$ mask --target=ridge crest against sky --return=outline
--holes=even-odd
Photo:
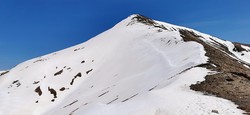
[[[57,0],[42,0],[38,1],[30,0],[2,0],[0,3],[0,49],[1,54],[0,59],[0,70],[13,68],[17,64],[29,59],[50,53],[59,50],[81,43],[89,39],[110,28],[127,17],[132,14],[141,14],[156,20],[187,27],[192,28],[197,30],[220,38],[226,40],[250,44],[250,40],[248,35],[250,31],[250,13],[249,0],[242,0],[238,1],[232,0],[219,0],[200,1],[196,0],[188,1],[184,0],[164,1],[157,0],[151,1],[133,1],[133,2],[117,0],[104,1],[102,0],[87,1],[79,0]]]

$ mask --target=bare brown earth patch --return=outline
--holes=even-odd
[[[36,94],[37,92],[40,97],[42,95],[42,91],[39,85],[35,90]]]
[[[169,30],[167,28],[162,25],[157,23],[153,20],[145,16],[140,15],[136,15],[136,16],[132,18],[132,20],[136,20],[138,22],[142,23],[146,25],[152,26],[158,28],[160,28],[164,30]],[[129,24],[126,26],[131,25],[131,23]]]
[[[229,53],[228,49],[224,46],[221,44],[210,44],[205,42],[198,38],[202,36],[197,35],[193,32],[186,30],[181,30],[178,32],[180,32],[185,42],[192,41],[194,41],[199,43],[203,45],[205,50],[206,50],[206,56],[209,57],[209,63],[200,65],[200,67],[204,67],[211,70],[219,72],[217,73],[212,75],[208,75],[205,77],[205,81],[199,82],[190,86],[192,90],[204,92],[204,94],[210,94],[227,99],[232,101],[240,107],[237,107],[248,112],[246,114],[250,115],[250,69],[246,68],[243,64],[247,64],[245,63],[237,60],[229,56],[233,56],[232,53]],[[242,46],[238,43],[233,45],[235,45],[235,51],[241,52],[242,51],[246,51],[241,47]]]
[[[234,48],[233,50],[237,52],[248,51],[242,47],[240,43],[233,43],[235,47]]]
[[[63,70],[61,70],[57,72],[53,75],[55,76],[59,75],[63,73]]]
[[[10,71],[7,71],[0,73],[0,76],[2,76],[8,73]]]

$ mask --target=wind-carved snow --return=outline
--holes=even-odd
[[[75,114],[79,114],[84,113],[88,115],[118,115],[116,114],[123,115],[164,115],[168,114],[173,115],[188,115],[192,114],[197,115],[203,114],[207,115],[212,114],[210,115],[215,115],[218,113],[213,113],[213,111],[220,112],[217,114],[228,115],[233,115],[237,114],[237,115],[242,113],[242,111],[235,109],[232,109],[236,107],[232,102],[227,100],[202,94],[189,90],[188,86],[193,83],[197,81],[202,81],[204,76],[211,73],[207,70],[202,68],[194,68],[189,71],[184,72],[183,74],[177,76],[178,79],[175,80],[175,82],[163,88],[153,90],[150,92],[144,93],[125,103],[116,103],[108,105],[100,103],[90,105],[84,109],[76,111]]]
[[[242,111],[235,109],[236,106],[230,102],[219,98],[203,95],[190,90],[189,87],[192,83],[203,80],[204,76],[208,74],[208,70],[195,67],[200,64],[206,63],[207,59],[203,46],[195,42],[184,42],[178,31],[178,27],[169,25],[164,22],[164,28],[153,27],[142,23],[135,23],[133,17],[137,15],[133,15],[118,24],[114,27],[82,44],[67,49],[30,60],[21,64],[14,68],[8,73],[0,78],[0,115],[15,114],[13,115],[42,114],[50,115],[58,114],[62,115],[67,114],[74,114],[98,115],[102,114],[113,115],[135,115],[188,114],[212,114],[215,110],[222,114],[240,114]],[[133,19],[133,24],[129,22]]]

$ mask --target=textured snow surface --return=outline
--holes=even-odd
[[[199,81],[204,79],[202,77],[210,73],[206,69],[198,68],[194,68],[189,71],[183,73],[183,74],[176,76],[178,78],[174,82],[168,85],[163,88],[157,89],[150,92],[144,93],[128,102],[124,103],[117,103],[108,105],[100,103],[90,105],[90,106],[75,112],[76,115],[80,115],[84,113],[91,115],[149,115],[169,115],[167,114],[174,115],[214,115],[218,114],[211,111],[218,111],[222,115],[238,115],[242,113],[242,111],[235,109],[237,107],[231,102],[223,99],[210,96],[203,95],[199,93],[189,90],[188,86],[192,83],[194,83],[198,80]]]
[[[242,110],[236,109],[236,105],[226,100],[212,96],[207,96],[190,90],[189,86],[193,83],[204,80],[204,77],[211,72],[202,68],[194,67],[200,64],[206,63],[207,59],[203,46],[195,42],[184,42],[178,31],[170,30],[172,28],[184,28],[161,22],[157,22],[164,25],[169,31],[139,23],[130,24],[132,19],[133,15],[122,21],[114,27],[82,44],[60,51],[30,60],[23,63],[10,70],[10,72],[0,77],[0,115],[28,115],[32,114],[37,115],[67,115],[71,114],[82,115],[163,115],[168,114],[172,115],[209,114],[216,114],[215,111],[221,114],[229,115],[232,114],[241,114]]]

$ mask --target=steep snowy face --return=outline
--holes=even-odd
[[[121,22],[113,28],[99,35],[85,43],[57,52],[25,62],[12,69],[9,73],[1,77],[0,111],[4,114],[41,114],[48,111],[52,111],[57,107],[59,112],[61,108],[72,108],[66,105],[77,100],[78,102],[76,106],[98,103],[108,104],[125,102],[136,96],[154,89],[164,87],[177,79],[175,76],[187,69],[206,62],[205,53],[201,45],[194,42],[184,42],[180,36],[179,31],[169,31],[140,23],[132,16]]]
[[[191,113],[196,109],[209,113],[213,112],[192,104],[192,109],[184,108],[194,101],[197,103],[211,101],[204,106],[215,105],[219,105],[222,113],[240,113],[241,111],[237,110],[225,111],[236,106],[224,99],[208,98],[197,93],[189,91],[189,85],[199,80],[203,80],[203,77],[209,73],[207,69],[202,69],[196,66],[206,63],[208,59],[205,55],[205,51],[202,45],[196,42],[185,42],[180,34],[179,30],[184,28],[152,20],[139,15],[132,15],[109,30],[93,38],[86,42],[73,47],[27,61],[15,67],[5,74],[1,74],[0,79],[0,115],[4,115],[53,114],[109,114],[145,114],[148,112],[154,114],[163,114],[167,113],[178,114],[183,114],[188,111]],[[168,109],[171,105],[166,105],[169,101],[176,109]],[[179,97],[183,102],[181,105],[175,97]],[[184,78],[186,74],[194,78]],[[144,108],[148,108],[148,110],[141,110]],[[185,99],[186,95],[190,99]],[[170,95],[168,98],[166,94]]]

